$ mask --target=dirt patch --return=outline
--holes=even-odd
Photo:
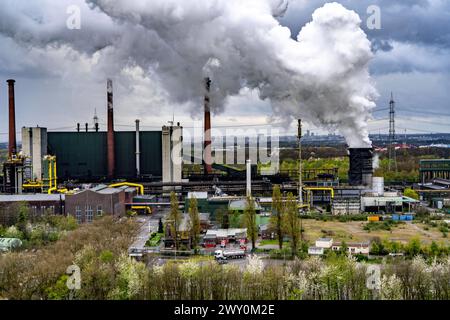
[[[313,243],[317,238],[325,236],[330,237],[338,241],[368,241],[375,237],[379,237],[381,239],[400,241],[405,243],[417,236],[423,243],[430,243],[431,241],[442,242],[448,244],[450,243],[449,239],[442,236],[442,233],[436,230],[424,230],[425,225],[419,223],[415,224],[411,223],[402,223],[393,227],[391,231],[381,230],[373,231],[369,232],[363,229],[367,222],[357,221],[346,222],[332,221],[319,221],[306,219],[302,220],[304,232],[304,238]]]

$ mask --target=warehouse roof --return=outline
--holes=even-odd
[[[320,238],[316,240],[319,241],[324,241],[328,242],[334,240],[331,238]]]
[[[205,237],[210,238],[215,236],[216,237],[220,238],[235,237],[238,235],[246,235],[247,233],[247,229],[245,228],[229,228],[231,229],[226,229],[208,230],[205,236]]]
[[[187,198],[190,199],[194,197],[197,199],[207,199],[208,197],[208,193],[206,192],[188,192]]]
[[[25,202],[46,201],[56,201],[65,200],[65,195],[63,194],[15,194],[13,195],[0,195],[0,202]]]
[[[123,187],[118,188],[123,190],[127,193],[134,192],[136,191],[136,187],[125,186],[121,186]]]
[[[112,194],[119,193],[125,190],[122,189],[112,188],[107,187],[107,188],[102,189],[97,191],[97,193],[104,194]]]
[[[238,199],[240,200],[236,200],[230,201],[229,206],[229,210],[233,210],[231,211],[238,210],[245,210],[247,206],[247,199]],[[254,205],[254,209],[257,210],[261,210],[261,207],[259,203],[254,200],[253,199]]]
[[[9,250],[12,248],[18,247],[22,245],[22,241],[20,239],[14,238],[0,238],[0,250],[5,251],[5,250]]]
[[[100,184],[94,187],[89,189],[89,190],[93,191],[97,191],[96,192],[104,189],[108,187],[106,186],[108,185]]]

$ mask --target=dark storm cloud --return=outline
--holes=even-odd
[[[5,78],[17,78],[18,101],[19,125],[58,123],[62,126],[86,121],[96,107],[100,114],[104,108],[104,77],[116,73],[115,85],[118,116],[132,124],[136,113],[157,122],[171,117],[175,109],[189,119],[189,111],[173,107],[173,101],[168,105],[165,92],[161,93],[155,84],[158,79],[157,75],[151,74],[148,79],[141,74],[148,69],[136,70],[129,63],[129,56],[141,51],[145,54],[138,56],[137,63],[155,57],[159,47],[165,56],[171,57],[157,41],[153,41],[153,34],[147,31],[144,37],[140,29],[146,26],[134,26],[135,19],[142,19],[130,13],[118,14],[120,0],[68,0],[64,1],[44,0],[35,1],[3,0],[0,15],[0,80],[0,106],[6,114]],[[377,103],[384,107],[389,100],[390,91],[394,91],[399,105],[419,106],[442,113],[447,107],[450,78],[450,0],[342,0],[337,2],[358,13],[362,21],[361,28],[368,34],[374,56],[369,66],[381,96]],[[288,0],[271,0],[273,14],[282,24],[291,28],[292,38],[296,40],[300,29],[312,20],[312,13],[330,0],[290,0],[285,13]],[[274,114],[268,101],[260,102],[256,93],[253,99],[242,98],[227,101],[228,116],[250,123],[253,114],[256,122],[265,122],[257,116]],[[67,4],[80,5],[83,19],[82,29],[77,31],[65,29]],[[378,5],[381,10],[381,30],[368,30],[366,23],[369,16],[366,9],[371,5]],[[194,45],[202,32],[220,33],[221,28],[213,28],[209,27],[186,33],[195,35],[189,44],[197,48],[204,47],[205,41]],[[331,59],[324,57],[318,64],[304,63],[316,72]],[[256,56],[268,52],[258,47],[251,55],[251,63],[260,61]],[[114,44],[120,36],[121,29],[130,41],[119,42],[115,50]],[[238,74],[241,70],[231,72],[231,66],[239,65],[231,61],[222,73]],[[86,3],[111,3],[111,6],[90,7]],[[158,18],[149,13],[148,24],[158,23]],[[249,23],[246,19],[242,26],[236,29],[239,35]],[[6,120],[0,123],[0,131],[6,131]],[[167,0],[150,0],[149,4],[169,2]],[[180,63],[172,62],[166,65],[169,70]],[[293,59],[294,65],[305,60],[300,57]],[[278,45],[270,57],[276,56],[275,52],[283,52]],[[199,11],[198,17],[204,19],[209,15]],[[183,90],[171,90],[183,96],[187,96]],[[214,44],[223,45],[227,43],[220,38]],[[242,44],[252,43],[256,39],[250,38]],[[318,44],[317,38],[312,37],[312,45]],[[325,75],[334,68],[325,67]],[[126,23],[121,20],[132,19],[132,23]],[[232,76],[230,84],[238,83]],[[59,93],[50,97],[47,92]],[[99,8],[111,13],[112,18]],[[193,77],[189,77],[187,83],[192,82]],[[287,86],[284,80],[280,88]],[[188,0],[179,0],[182,5]],[[178,33],[186,31],[181,28]]]
[[[372,41],[378,42],[383,41],[393,41],[419,43],[423,45],[429,45],[447,48],[450,48],[450,1],[428,0],[411,0],[407,1],[375,0],[365,1],[355,0],[338,1],[348,8],[356,11],[360,16],[363,22],[362,27]],[[301,0],[293,0],[286,15],[281,19],[282,23],[289,27],[295,36],[308,20],[314,9],[330,1],[318,0],[305,1]],[[380,7],[381,11],[381,30],[371,30],[367,28],[366,22],[368,17],[367,8],[371,5],[376,5]]]

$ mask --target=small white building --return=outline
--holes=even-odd
[[[308,248],[308,254],[311,255],[323,255],[324,253],[324,248],[320,247],[316,247],[312,246]]]
[[[370,243],[368,242],[362,242],[360,243],[347,243],[346,245],[348,249],[348,253],[353,254],[359,254],[368,255],[370,251]],[[333,243],[332,248],[333,251],[338,251],[342,248],[342,243],[340,242],[335,242],[337,243]]]
[[[315,247],[326,249],[330,249],[332,247],[333,243],[333,239],[331,238],[320,238],[315,241]]]

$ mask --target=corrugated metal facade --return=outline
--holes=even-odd
[[[57,164],[58,178],[63,180],[72,179],[82,179],[86,180],[95,179],[101,179],[107,176],[107,139],[106,132],[48,132],[48,153],[57,157]],[[162,177],[162,136],[160,131],[140,131],[140,152],[141,174],[157,177]],[[136,173],[136,158],[135,151],[136,137],[134,131],[130,132],[118,131],[115,135],[116,178],[134,178]]]

